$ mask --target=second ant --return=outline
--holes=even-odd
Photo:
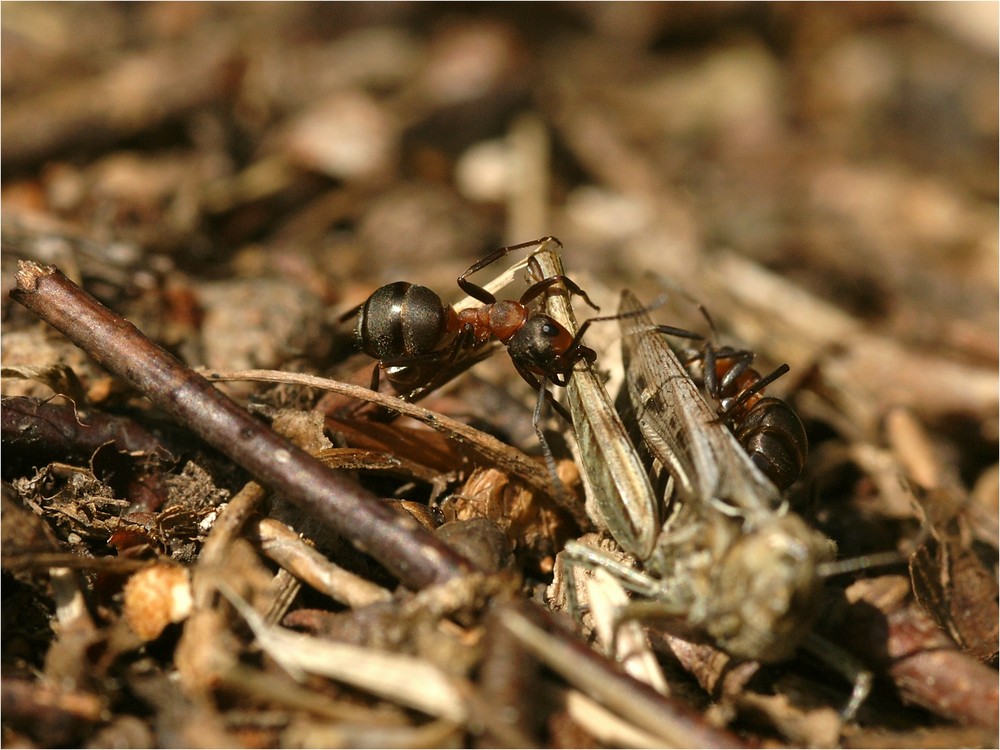
[[[763,389],[789,371],[789,365],[783,364],[764,377],[752,365],[756,355],[752,352],[713,344],[711,340],[699,334],[671,326],[660,325],[656,328],[663,334],[704,342],[684,363],[689,369],[700,362],[700,373],[696,373],[703,385],[706,393],[717,405],[718,418],[729,427],[757,467],[780,489],[788,489],[800,475],[807,456],[808,444],[805,430],[797,414],[786,402],[774,397],[763,397]],[[698,305],[713,333],[716,329],[714,322],[706,309]]]

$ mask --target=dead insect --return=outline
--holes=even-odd
[[[781,399],[763,396],[764,388],[789,371],[788,364],[783,364],[765,377],[751,367],[756,354],[747,350],[738,350],[728,346],[716,346],[704,336],[672,326],[660,325],[655,328],[666,335],[698,340],[704,342],[685,363],[689,367],[701,365],[696,375],[703,382],[706,393],[716,403],[718,416],[733,432],[756,466],[781,490],[791,486],[800,475],[806,459],[808,443],[802,422],[792,408]],[[715,326],[705,307],[699,306],[713,331]]]
[[[631,590],[647,599],[627,605],[622,617],[679,617],[690,627],[708,634],[719,646],[735,656],[773,663],[790,657],[799,646],[805,646],[853,682],[854,690],[843,715],[851,717],[870,691],[871,674],[850,655],[812,632],[823,584],[835,554],[835,545],[786,508],[779,493],[714,413],[662,334],[676,332],[653,324],[633,295],[624,291],[619,313],[633,319],[622,326],[628,402],[646,448],[673,478],[673,492],[664,498],[666,518],[652,554],[641,559],[642,572],[571,541],[567,546],[568,566],[604,567]],[[710,358],[705,369],[715,369],[715,360]],[[610,532],[623,545],[615,529]]]
[[[589,358],[578,362],[566,386],[566,395],[588,495],[607,526],[624,549],[641,558],[648,556],[653,550],[659,528],[659,502],[656,498],[647,473],[606,390],[602,379],[592,368],[593,359]],[[561,257],[550,244],[545,244],[530,256],[528,263],[530,278],[545,278],[562,275]],[[546,297],[546,309],[566,330],[573,330],[576,324],[568,297],[554,289]],[[583,323],[576,337],[580,337],[590,324],[603,318],[591,318]],[[614,315],[604,319],[620,320],[622,315]]]
[[[581,343],[587,323],[574,335],[547,314],[530,309],[529,304],[555,285],[559,285],[597,309],[583,290],[564,274],[550,276],[531,285],[518,300],[500,300],[489,290],[470,281],[468,277],[513,251],[548,243],[561,244],[554,238],[543,239],[501,248],[474,264],[457,279],[459,287],[479,303],[461,308],[444,305],[438,295],[429,288],[401,281],[380,287],[356,311],[355,338],[359,349],[378,360],[372,375],[372,389],[377,390],[381,370],[407,400],[415,400],[489,354],[486,344],[496,340],[506,346],[517,372],[534,390],[545,390],[540,378],[564,387],[576,361],[594,361],[595,352]],[[548,399],[565,419],[570,420],[569,414],[549,394]]]

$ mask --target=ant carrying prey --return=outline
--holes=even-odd
[[[443,304],[437,293],[426,287],[401,281],[382,286],[355,310],[355,341],[360,350],[377,360],[372,374],[371,387],[377,391],[382,371],[405,400],[414,401],[489,354],[488,343],[498,341],[506,347],[517,372],[535,391],[542,392],[560,415],[569,421],[569,414],[544,387],[544,380],[564,388],[576,363],[582,360],[593,363],[597,353],[582,344],[582,338],[590,323],[604,318],[594,318],[585,322],[575,336],[548,314],[530,309],[529,304],[555,285],[561,285],[570,293],[581,297],[595,310],[599,309],[576,283],[564,275],[553,275],[529,286],[518,300],[499,300],[487,289],[469,281],[468,277],[514,251],[551,242],[561,247],[558,239],[548,237],[530,242],[499,248],[471,266],[457,280],[458,287],[481,304],[461,309]]]

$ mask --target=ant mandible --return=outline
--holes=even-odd
[[[415,400],[486,355],[485,345],[494,339],[505,345],[517,372],[536,391],[542,392],[561,416],[570,421],[570,415],[552,396],[539,378],[564,387],[576,363],[582,360],[592,363],[597,358],[594,350],[582,344],[582,338],[592,319],[584,322],[575,336],[547,314],[529,309],[528,304],[554,285],[560,284],[572,294],[580,296],[595,310],[599,309],[575,282],[563,275],[546,278],[530,286],[518,300],[499,300],[486,289],[472,282],[467,278],[511,252],[551,241],[562,247],[558,239],[547,237],[533,241],[499,248],[471,266],[457,280],[458,287],[482,305],[460,310],[443,304],[439,296],[429,288],[400,280],[381,287],[356,309],[355,340],[360,350],[377,360],[372,374],[371,389],[377,391],[382,370],[406,400]]]
[[[795,411],[782,399],[762,396],[764,388],[789,371],[789,365],[783,364],[764,377],[751,367],[756,354],[747,350],[738,350],[728,346],[715,346],[705,336],[671,326],[661,325],[656,328],[664,334],[702,341],[702,345],[695,355],[687,360],[687,366],[700,360],[705,391],[717,404],[717,415],[732,431],[753,462],[780,489],[787,489],[801,474],[807,456],[808,444],[804,426]],[[698,306],[714,333],[715,324],[706,308]]]

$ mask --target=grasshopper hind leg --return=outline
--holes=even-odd
[[[873,675],[862,663],[845,650],[815,633],[810,633],[806,637],[802,647],[840,674],[853,685],[850,699],[841,711],[841,719],[843,723],[850,722],[869,695],[872,687]]]

